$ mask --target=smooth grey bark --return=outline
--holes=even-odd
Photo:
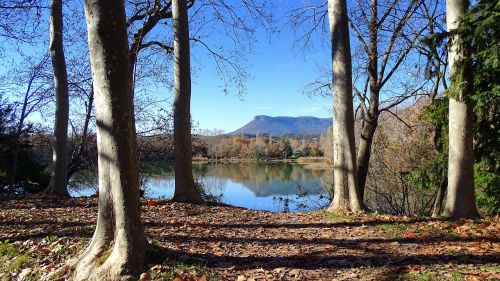
[[[175,188],[173,200],[183,202],[199,202],[203,201],[200,192],[197,188],[194,183],[192,171],[192,150],[190,105],[191,91],[190,54],[189,29],[187,7],[186,1],[182,0],[172,0],[172,14],[174,34],[174,103],[173,107],[174,115],[174,134],[175,156]]]
[[[448,168],[448,185],[447,200],[443,215],[447,217],[459,218],[466,217],[477,217],[478,213],[475,201],[474,180],[474,174],[473,165],[474,161],[473,152],[473,132],[472,123],[473,119],[472,104],[468,96],[472,86],[472,80],[470,74],[466,71],[458,71],[458,64],[467,56],[466,51],[466,47],[462,42],[460,36],[456,35],[450,38],[451,42],[448,51],[448,62],[450,70],[451,82],[450,88],[452,92],[449,99],[449,145]],[[465,14],[469,6],[469,0],[446,0],[446,18],[448,31],[458,28],[458,21],[459,17]]]
[[[63,44],[63,23],[62,0],[52,0],[51,7],[50,34],[50,45],[49,49],[52,62],[54,77],[54,86],[56,98],[56,108],[54,125],[53,154],[53,168],[50,183],[43,193],[64,197],[69,197],[67,186],[67,179],[68,161],[67,148],[68,138],[67,134],[68,128],[69,109],[68,92],[68,85],[66,65]]]
[[[339,210],[358,211],[362,210],[359,198],[356,175],[355,154],[354,115],[353,107],[352,88],[352,66],[346,0],[328,0],[328,12],[330,27],[330,33],[332,48],[332,63],[333,75],[332,80],[333,102],[333,156],[334,178],[334,195],[333,200],[328,210],[332,211]]]
[[[66,270],[71,280],[135,280],[142,271],[145,261],[145,250],[147,243],[140,215],[138,161],[132,87],[125,18],[124,2],[120,0],[85,0],[85,8],[95,101],[97,132],[99,187],[99,200],[97,226],[89,246],[77,260],[68,263]],[[105,260],[102,264],[96,260]]]

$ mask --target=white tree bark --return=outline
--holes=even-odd
[[[332,47],[333,89],[333,154],[334,176],[334,198],[328,210],[339,210],[360,211],[362,208],[359,200],[355,159],[354,113],[353,109],[352,86],[352,74],[351,55],[348,24],[347,7],[346,0],[328,0],[328,11],[330,26],[330,32]]]
[[[200,193],[194,183],[192,171],[192,151],[191,128],[190,102],[191,94],[190,52],[189,31],[187,5],[185,0],[172,0],[172,14],[174,33],[174,132],[175,154],[175,188],[173,200],[183,202],[201,202],[202,198]]]
[[[54,127],[53,156],[53,168],[51,180],[44,193],[58,196],[69,197],[67,182],[68,159],[67,152],[67,138],[69,111],[68,90],[67,74],[63,44],[63,23],[62,0],[52,0],[51,7],[50,34],[50,45],[49,49],[52,62],[54,77],[54,85],[56,97],[56,109]]]
[[[68,264],[68,273],[72,280],[135,280],[142,271],[145,260],[146,240],[140,216],[138,164],[131,75],[130,70],[124,6],[123,0],[85,0],[85,7],[95,100],[97,132],[99,183],[99,202],[97,226],[90,245],[78,259]]]
[[[472,86],[472,82],[470,74],[463,72],[459,72],[457,68],[458,63],[466,56],[466,47],[461,41],[460,37],[456,36],[450,38],[451,42],[448,53],[450,72],[452,79],[451,89],[453,93],[450,97],[449,102],[449,147],[447,200],[443,215],[449,217],[474,217],[478,215],[475,200],[473,163],[474,162],[473,151],[472,105],[467,96]],[[448,30],[455,30],[458,26],[458,21],[459,17],[465,14],[469,5],[469,0],[446,0],[446,10],[447,26]]]

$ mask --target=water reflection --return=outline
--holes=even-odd
[[[203,187],[206,192],[214,196],[220,196],[223,202],[233,205],[257,210],[280,211],[302,211],[318,209],[326,205],[329,201],[326,191],[330,181],[331,171],[325,170],[311,170],[299,164],[279,163],[193,163],[193,174],[196,179]],[[148,166],[145,181],[146,196],[152,198],[169,198],[173,195],[174,187],[174,171],[173,166],[158,164],[152,164]],[[88,195],[85,187],[81,186],[79,195]]]

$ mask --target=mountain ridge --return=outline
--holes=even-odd
[[[251,121],[240,128],[228,134],[233,135],[243,134],[248,135],[265,134],[277,137],[293,134],[317,135],[326,134],[328,127],[332,126],[332,118],[322,118],[311,116],[300,116],[296,117],[284,116],[279,116],[273,117],[265,115],[257,115]]]

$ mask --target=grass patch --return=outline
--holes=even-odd
[[[4,270],[7,272],[12,272],[16,271],[16,272],[25,267],[29,266],[33,261],[27,254],[22,254],[15,257],[4,265]]]
[[[66,214],[62,214],[57,217],[57,220],[59,223],[70,222],[72,221],[74,217],[71,215]]]
[[[24,268],[30,267],[37,262],[37,257],[32,257],[27,254],[22,252],[18,244],[12,243],[8,240],[0,241],[0,272],[7,273],[17,272]]]
[[[455,270],[452,270],[451,275],[453,281],[461,281],[465,280],[465,277],[463,273],[457,269],[453,269]]]
[[[164,204],[171,203],[172,201],[172,199],[170,198],[160,198],[156,200],[158,204]]]
[[[178,263],[174,262],[165,265],[155,266],[148,272],[153,280],[173,280],[177,278],[181,280],[190,280],[194,277],[199,277],[205,276],[206,280],[211,281],[217,281],[221,280],[220,276],[204,265],[200,264],[194,264]]]
[[[19,248],[17,245],[10,243],[9,239],[4,241],[0,241],[0,259],[3,261],[14,257],[18,255],[20,251],[19,252]]]
[[[362,269],[362,276],[366,277],[370,277],[370,276],[374,275],[375,271],[376,273],[376,268],[371,266],[368,266]]]
[[[500,272],[500,264],[483,264],[479,266],[482,271],[488,272],[492,272],[496,273]]]
[[[376,227],[380,230],[385,234],[391,237],[401,237],[404,233],[405,230],[409,229],[410,226],[407,224],[389,223],[385,223],[387,224],[382,224]]]
[[[326,218],[335,222],[340,222],[353,221],[355,217],[353,216],[355,215],[343,213],[329,212],[325,210],[319,210],[321,211],[317,211],[322,215],[326,217]]]
[[[39,273],[35,273],[35,274],[31,276],[28,276],[23,280],[28,281],[37,281],[41,280],[41,277]]]
[[[151,239],[150,238],[149,242],[152,246],[156,248],[157,247],[161,247],[161,241],[157,239],[153,239],[155,238]]]
[[[51,235],[49,235],[44,238],[48,243],[52,243],[56,242],[59,238],[57,236]]]
[[[99,265],[105,264],[103,263],[108,259],[111,254],[112,250],[110,249],[109,249],[103,253],[102,254],[102,255],[97,258],[95,262]]]
[[[447,269],[443,269],[442,266],[435,265],[433,266],[427,267],[418,272],[408,272],[405,270],[395,272],[391,272],[385,275],[383,280],[400,281],[465,281],[465,276],[460,270],[455,268],[451,270]]]
[[[415,274],[405,273],[390,273],[385,280],[404,281],[437,281],[444,280],[430,272],[424,272],[422,273]]]
[[[84,241],[77,241],[79,240],[66,244],[59,244],[53,247],[53,259],[60,260],[65,260],[71,257],[73,257],[77,255],[81,252],[82,252],[85,246],[86,246],[86,242]]]

